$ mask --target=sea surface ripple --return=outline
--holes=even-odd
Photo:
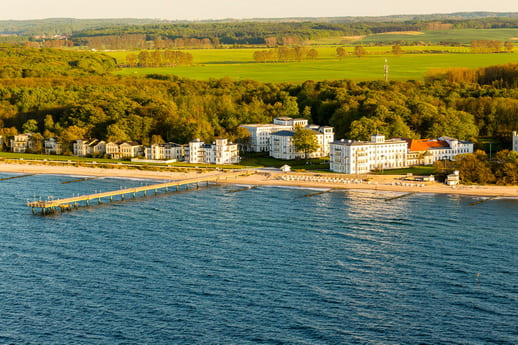
[[[0,344],[518,344],[518,200],[495,200],[469,207],[474,198],[451,195],[418,194],[387,202],[388,192],[332,192],[305,198],[306,190],[265,187],[229,194],[235,186],[218,186],[94,206],[48,217],[34,216],[25,204],[27,200],[51,195],[55,198],[142,185],[151,182],[108,178],[61,185],[74,177],[38,175],[0,182]]]

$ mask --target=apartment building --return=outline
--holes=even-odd
[[[330,170],[334,172],[338,172],[350,174],[361,174],[370,172],[376,170],[403,168],[407,167],[407,144],[406,140],[396,139],[385,140],[384,135],[372,135],[370,141],[362,141],[344,140],[336,141],[330,144]]]

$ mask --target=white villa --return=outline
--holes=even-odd
[[[57,138],[53,137],[55,138],[50,138],[45,140],[44,142],[44,146],[45,154],[50,155],[52,154],[61,155],[63,151],[62,152],[62,147],[61,143],[58,142]]]
[[[247,149],[253,152],[269,152],[270,156],[279,159],[289,160],[303,157],[303,152],[296,152],[293,143],[293,137],[294,131],[298,128],[307,128],[313,130],[316,134],[319,145],[319,150],[311,154],[311,158],[318,157],[324,157],[329,155],[330,144],[334,139],[334,131],[333,127],[313,125],[308,125],[308,120],[299,118],[283,117],[278,117],[273,119],[273,124],[248,124],[239,126],[248,130],[250,134],[250,142]]]
[[[12,152],[17,153],[25,153],[28,149],[32,149],[32,144],[31,139],[33,134],[31,133],[25,133],[23,134],[15,135],[13,139],[10,140],[11,148]]]
[[[145,148],[144,155],[147,160],[170,160],[168,161],[174,160],[178,161],[184,159],[184,146],[179,144],[171,143],[167,143],[165,144],[154,144]]]
[[[294,131],[290,130],[276,132],[271,134],[269,153],[271,157],[278,159],[291,160],[304,157],[304,152],[296,151],[293,141]],[[330,143],[334,141],[334,128],[326,126],[321,127],[314,125],[306,127],[313,131],[318,141],[319,147],[317,151],[311,153],[308,158],[312,158],[325,157],[329,155],[330,147]]]
[[[247,150],[253,152],[269,152],[271,147],[270,142],[272,133],[283,131],[292,131],[299,127],[308,127],[308,120],[304,119],[294,119],[290,117],[279,117],[273,119],[273,124],[252,124],[240,125],[240,127],[247,129],[250,134],[250,141]]]
[[[106,152],[106,147],[107,145],[105,141],[101,141],[97,139],[82,139],[76,140],[73,144],[73,154],[76,156],[83,157],[97,155],[104,155]]]
[[[407,167],[407,142],[400,139],[395,139],[385,140],[384,135],[373,135],[370,142],[346,140],[334,141],[330,146],[330,170],[334,172],[338,172],[350,174],[360,174],[369,172],[378,169],[384,169],[403,168]]]
[[[512,146],[514,151],[517,152],[518,152],[518,135],[516,131],[513,131],[512,136],[512,141],[513,145]]]
[[[197,139],[190,142],[188,146],[184,148],[185,157],[185,161],[189,163],[225,164],[235,164],[240,162],[238,145],[230,142],[226,139],[217,139],[211,144],[206,144],[198,139]]]
[[[470,142],[464,141],[445,136],[438,139],[404,139],[408,145],[408,166],[417,165],[431,165],[439,160],[453,160],[456,155],[467,153],[474,153],[474,144]]]

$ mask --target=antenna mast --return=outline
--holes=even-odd
[[[385,58],[384,73],[384,77],[386,82],[388,82],[389,68],[388,64],[388,60],[386,59]]]

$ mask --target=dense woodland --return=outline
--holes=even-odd
[[[374,131],[391,137],[434,138],[445,135],[475,141],[480,136],[498,137],[509,148],[510,131],[518,129],[518,65],[493,66],[480,70],[480,77],[475,81],[461,82],[437,75],[426,82],[356,82],[348,80],[277,84],[256,82],[251,80],[237,81],[226,79],[203,81],[184,79],[173,76],[151,75],[146,78],[112,76],[109,72],[114,68],[113,59],[97,53],[76,53],[68,51],[45,49],[4,48],[0,50],[0,134],[7,138],[19,132],[39,132],[45,137],[58,136],[63,143],[85,137],[113,140],[135,140],[147,143],[160,136],[163,140],[184,143],[195,138],[210,140],[223,135],[235,141],[247,135],[237,127],[245,123],[270,123],[275,116],[296,116],[305,117],[318,124],[335,126],[337,138],[367,139]]]

